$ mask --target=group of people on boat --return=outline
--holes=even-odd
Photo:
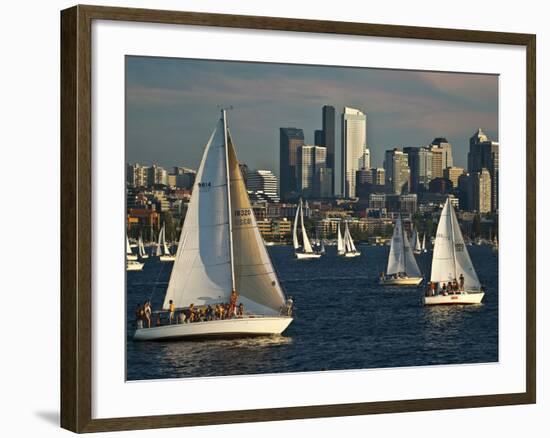
[[[397,279],[408,278],[408,276],[406,273],[402,272],[397,273],[386,276],[385,272],[381,272],[379,276],[379,277],[381,281],[385,281],[386,279],[390,279],[392,280]]]
[[[456,278],[452,281],[439,283],[437,282],[428,282],[425,296],[447,295],[460,294],[464,292],[464,277],[461,273],[457,282]]]

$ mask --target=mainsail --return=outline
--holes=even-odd
[[[163,226],[160,231],[159,233],[158,240],[156,247],[156,251],[155,255],[157,256],[161,256],[162,254],[162,250],[164,238],[164,223]]]
[[[295,250],[298,250],[300,246],[299,243],[297,234],[297,230],[301,203],[296,210],[296,212],[293,227],[293,246]]]
[[[300,198],[300,216],[301,226],[303,245],[303,249],[305,253],[313,253],[313,250],[306,231],[304,221],[303,212],[302,201]]]
[[[165,310],[172,299],[177,308],[186,307],[192,303],[196,305],[213,304],[229,301],[233,284],[239,296],[239,300],[249,312],[276,315],[284,304],[285,298],[259,231],[247,194],[229,132],[225,130],[224,121],[222,117],[207,144],[197,173],[195,185],[182,230],[176,256],[163,306]]]
[[[338,222],[338,230],[337,235],[338,233],[337,242],[337,248],[338,254],[344,254],[345,250],[344,245],[344,241],[342,237],[340,226],[340,222]]]
[[[141,236],[139,236],[138,241],[138,250],[140,257],[143,257],[145,255],[146,255],[144,244]]]
[[[293,226],[293,245],[295,250],[299,250],[300,246],[298,238],[298,222],[300,222],[300,226],[302,237],[303,247],[302,245],[303,252],[308,253],[313,253],[313,249],[307,234],[304,223],[303,210],[303,206],[302,199],[300,199],[296,212],[295,218]]]
[[[440,215],[433,252],[431,275],[431,281],[440,283],[459,280],[461,273],[464,278],[464,290],[480,290],[481,286],[467,250],[454,209],[448,199],[447,200]]]
[[[392,238],[386,273],[389,275],[404,273],[411,277],[420,277],[421,273],[415,259],[407,237],[403,230],[400,216],[396,221]]]
[[[353,241],[352,237],[350,233],[348,223],[346,222],[345,226],[344,241],[345,251],[348,252],[356,252],[356,248]]]

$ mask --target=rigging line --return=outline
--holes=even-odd
[[[161,263],[161,268],[160,269],[156,279],[154,285],[153,289],[149,297],[149,301],[151,301],[153,296],[156,291],[159,278],[163,271],[165,262],[161,262],[159,258],[159,262]]]

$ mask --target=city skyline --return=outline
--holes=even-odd
[[[232,104],[235,108],[230,114],[231,126],[240,158],[251,168],[272,170],[279,177],[279,128],[289,126],[303,129],[305,144],[315,144],[313,131],[322,129],[321,108],[325,105],[335,106],[337,118],[344,106],[353,106],[365,112],[369,121],[367,145],[371,152],[372,166],[382,167],[385,150],[399,147],[428,145],[435,137],[445,136],[453,146],[456,165],[467,168],[468,139],[480,126],[493,140],[498,141],[498,80],[496,76],[460,73],[445,73],[259,63],[136,57],[126,57],[127,108],[126,120],[127,161],[145,164],[157,163],[162,166],[182,165],[197,168],[205,138],[210,135],[212,119],[218,116],[217,104]],[[341,168],[341,127],[336,122],[335,169]],[[336,191],[340,191],[339,176],[336,176]]]

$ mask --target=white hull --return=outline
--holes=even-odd
[[[148,259],[149,257],[150,256],[146,254],[141,256],[140,255],[141,259]]]
[[[317,253],[310,253],[296,252],[295,255],[297,259],[317,259],[321,257],[321,254]]]
[[[143,269],[144,263],[142,263],[135,261],[128,261],[127,263],[126,270],[129,271],[140,271]]]
[[[157,327],[145,328],[137,329],[134,336],[134,340],[139,341],[148,341],[186,339],[221,338],[279,335],[286,329],[293,319],[291,317],[279,316],[274,317],[250,317],[219,320],[168,325]]]
[[[344,253],[344,257],[349,258],[357,257],[361,255],[361,252],[357,251],[355,252],[350,252]]]
[[[455,305],[480,304],[484,296],[484,292],[472,292],[470,293],[452,294],[446,295],[442,295],[430,296],[424,297],[424,305]]]
[[[160,257],[160,261],[163,262],[171,262],[175,261],[176,257],[175,255],[161,255]]]
[[[380,279],[379,283],[380,285],[395,286],[418,286],[422,282],[423,278],[421,277],[407,277],[403,278],[398,278],[394,279],[390,278],[385,278],[384,280]]]
[[[127,256],[126,257],[128,261],[136,261],[138,260],[138,256],[134,254],[127,254]]]

